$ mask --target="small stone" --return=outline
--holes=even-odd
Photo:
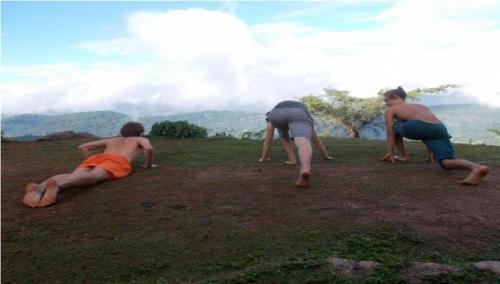
[[[458,275],[462,273],[461,269],[457,267],[449,265],[434,263],[415,263],[412,267],[408,269],[405,273],[410,280],[411,283],[421,283],[420,280],[426,277],[438,276],[443,274],[447,274]]]
[[[357,274],[361,274],[365,275],[372,274],[379,265],[378,263],[370,261],[361,261],[357,262],[352,260],[341,258],[332,257],[327,259],[327,263],[331,271],[337,274],[346,276],[350,276],[354,273]]]
[[[372,261],[361,261],[357,263],[356,268],[358,270],[366,274],[374,273],[373,272],[381,265],[377,263]]]
[[[190,207],[186,205],[181,204],[177,204],[170,207],[170,208],[178,210],[189,209]]]
[[[343,275],[347,276],[351,275],[355,265],[355,261],[350,260],[348,259],[333,257],[327,259],[327,262],[328,266],[332,272]]]
[[[147,202],[143,202],[141,205],[146,208],[151,208],[156,205],[156,203],[151,201],[145,201]]]
[[[482,262],[477,262],[473,264],[474,267],[480,270],[485,270],[491,272],[496,275],[500,276],[500,261],[480,261]]]

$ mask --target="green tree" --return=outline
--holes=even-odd
[[[207,129],[190,123],[187,121],[164,121],[159,123],[154,123],[150,132],[150,135],[155,136],[161,136],[173,138],[207,138]]]
[[[488,131],[493,133],[499,136],[500,136],[500,129],[488,129]]]
[[[382,116],[385,108],[383,101],[383,94],[388,90],[380,90],[375,97],[363,98],[352,97],[347,90],[325,89],[324,94],[319,96],[310,95],[301,98],[301,100],[308,108],[312,115],[327,123],[331,124],[340,123],[350,134],[354,138],[359,138],[361,130],[367,127],[371,127],[376,126],[375,121]],[[424,96],[422,95],[442,92],[450,88],[455,88],[459,86],[450,84],[432,88],[419,88],[407,92],[407,101],[415,101]]]
[[[266,131],[266,129],[263,129],[259,131],[249,131],[243,132],[241,137],[242,139],[259,140],[263,139]]]

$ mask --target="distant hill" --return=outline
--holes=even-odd
[[[94,112],[83,112],[58,115],[42,115],[30,114],[2,116],[2,129],[7,137],[18,137],[22,140],[31,140],[37,137],[60,131],[71,130],[78,132],[87,132],[102,137],[107,137],[117,135],[122,124],[133,119],[133,117],[125,114],[106,111],[98,111]],[[447,126],[454,142],[479,144],[500,145],[500,137],[487,129],[500,129],[500,109],[474,105],[442,105],[431,107],[436,114]],[[155,122],[167,120],[187,120],[192,123],[205,127],[209,130],[209,135],[213,135],[218,132],[225,132],[239,137],[244,131],[258,131],[265,128],[265,115],[261,113],[253,113],[238,111],[206,111],[202,112],[163,116],[150,116],[137,118],[145,125],[147,133]],[[386,131],[380,128],[378,132],[368,129],[362,132],[362,137],[372,139],[383,139]],[[335,126],[331,132],[332,136],[342,137],[347,135],[340,126]],[[319,132],[327,126],[319,124],[318,128]]]
[[[81,112],[58,115],[48,115],[28,114],[5,116],[2,117],[2,129],[7,137],[20,137],[20,140],[29,140],[55,132],[70,130],[77,132],[87,132],[102,137],[108,137],[118,135],[121,126],[125,123],[135,119],[131,116],[115,112],[105,111],[97,111],[95,112]],[[239,111],[208,111],[202,112],[163,116],[138,117],[138,120],[144,124],[147,133],[154,123],[166,120],[187,120],[195,124],[205,127],[209,130],[209,135],[213,135],[218,132],[224,132],[237,135],[249,130],[253,131],[265,128],[265,118],[264,114],[254,113],[250,113]]]

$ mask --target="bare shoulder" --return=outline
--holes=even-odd
[[[398,109],[398,105],[394,105],[389,107],[385,110],[385,114],[387,115],[392,114]]]

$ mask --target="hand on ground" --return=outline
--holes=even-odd
[[[260,157],[259,162],[266,162],[270,161],[270,158],[264,159],[265,158],[261,158]]]
[[[156,164],[152,164],[151,167],[149,167],[146,165],[142,165],[143,168],[156,168],[159,166]]]

